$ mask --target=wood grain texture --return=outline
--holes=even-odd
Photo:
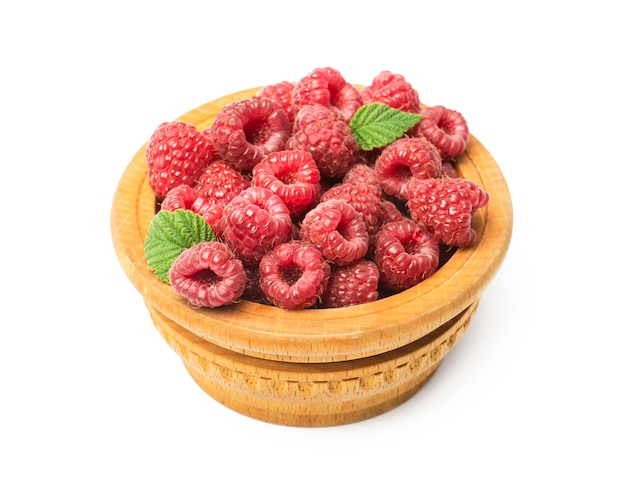
[[[143,297],[154,323],[169,344],[181,357],[193,379],[213,397],[232,408],[259,419],[293,425],[330,425],[362,419],[393,407],[413,394],[436,368],[449,347],[437,348],[436,359],[418,367],[396,367],[395,354],[410,349],[436,346],[424,340],[433,340],[461,316],[466,327],[474,313],[481,294],[495,276],[506,255],[512,235],[513,215],[511,199],[506,182],[497,164],[483,145],[472,136],[465,152],[456,158],[459,175],[474,181],[491,195],[489,205],[476,211],[473,223],[477,236],[474,246],[458,250],[439,271],[413,288],[375,302],[346,308],[291,311],[247,301],[216,309],[194,308],[173,292],[170,286],[159,281],[148,268],[143,253],[143,244],[156,207],[155,197],[148,183],[144,144],[131,160],[118,185],[113,202],[111,216],[112,239],[120,263],[127,276]],[[207,103],[177,118],[204,128],[209,127],[222,106],[235,100],[252,96],[258,88],[252,88]],[[353,380],[366,383],[365,376],[380,377],[400,371],[413,371],[391,385],[366,394],[362,385],[355,388]],[[307,389],[327,390],[314,401]],[[369,369],[372,360],[382,360],[378,373]],[[349,372],[341,366],[359,364]],[[246,383],[263,384],[257,387],[246,387]],[[292,373],[300,374],[295,378],[286,378]],[[228,374],[237,380],[226,381]],[[324,376],[314,375],[321,369]],[[278,372],[280,380],[272,378]]]

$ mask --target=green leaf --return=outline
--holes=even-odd
[[[353,116],[349,124],[359,146],[364,150],[369,150],[385,146],[399,138],[409,129],[421,121],[423,116],[402,111],[381,103],[370,103],[360,107]]]
[[[169,284],[169,270],[172,264],[185,249],[205,241],[214,241],[216,237],[210,225],[199,215],[189,210],[179,209],[175,211],[160,210],[152,219],[144,245],[144,252],[148,265],[162,281]]]

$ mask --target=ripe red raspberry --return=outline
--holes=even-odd
[[[361,94],[364,104],[375,103],[382,103],[394,108],[407,112],[416,114],[420,113],[422,109],[418,93],[406,79],[403,75],[393,73],[389,71],[381,71],[373,80],[372,84],[362,89]]]
[[[232,199],[224,208],[220,226],[223,238],[229,246],[246,265],[258,263],[262,257],[276,245],[287,241],[292,233],[292,222],[289,209],[280,197],[268,189],[251,186]]]
[[[291,123],[286,112],[279,103],[267,98],[254,97],[237,100],[224,106],[218,113],[211,128],[213,142],[221,157],[232,162],[234,166],[244,171],[249,171],[268,153],[284,149],[285,142],[291,133]]]
[[[341,178],[356,163],[358,147],[355,138],[349,125],[327,107],[315,104],[302,107],[295,118],[292,134],[286,143],[285,149],[309,151],[315,161],[322,176],[329,178]]]
[[[442,161],[442,176],[453,177],[459,177],[458,172],[457,172],[455,167],[453,161],[449,160],[446,160]]]
[[[382,210],[381,226],[387,223],[402,220],[408,217],[400,210],[396,204],[389,200],[383,199],[381,202],[381,212]]]
[[[407,192],[407,186],[412,178],[422,179],[441,176],[442,170],[442,163],[440,155],[434,145],[424,138],[412,137],[403,137],[393,142],[385,148],[374,165],[374,169],[380,185],[385,193],[396,198],[404,201],[408,199]]]
[[[304,240],[312,243],[320,248],[324,257],[338,265],[343,265],[362,258],[367,254],[369,245],[369,237],[366,226],[361,214],[345,201],[338,199],[330,199],[320,203],[308,212],[303,219],[300,229],[300,237]]]
[[[373,186],[378,192],[381,197],[383,192],[379,182],[374,169],[367,164],[361,163],[357,163],[348,170],[342,179],[342,183],[364,183]]]
[[[478,208],[486,206],[489,200],[489,195],[470,179],[442,177],[423,180],[414,180],[410,186],[408,204],[410,215],[417,221],[421,221],[438,241],[449,246],[465,247],[471,245],[474,241],[476,233],[471,224],[473,212]]]
[[[243,294],[246,284],[246,276],[242,262],[236,258],[223,242],[212,241],[210,242],[202,242],[183,251],[170,268],[169,275],[170,283],[177,294],[187,299],[195,306],[213,308],[232,303]]]
[[[423,119],[417,124],[418,132],[436,146],[444,157],[452,157],[464,151],[469,140],[469,131],[467,123],[464,117],[457,111],[452,110],[442,106],[432,106],[426,108],[422,113]]]
[[[327,286],[322,298],[322,306],[326,308],[337,308],[361,304],[376,301],[379,297],[378,287],[380,276],[378,268],[374,262],[364,259],[362,259],[344,266],[333,266],[330,278]]]
[[[325,260],[320,250],[311,244],[300,241],[290,241],[278,245],[261,259],[259,267],[261,288],[271,302],[276,306],[288,309],[302,309],[311,307],[318,302],[326,287],[330,274],[330,266]]]
[[[320,183],[321,175],[313,158],[309,152],[297,150],[290,150],[271,153],[255,166],[252,173],[252,182],[254,186],[267,188],[279,196],[285,203],[293,216],[299,215],[309,208],[318,199],[321,187]]]
[[[430,276],[437,270],[439,259],[439,244],[422,223],[409,219],[384,224],[375,238],[376,249],[374,256],[374,260],[379,269],[381,284],[390,290],[395,291],[403,290],[413,286]]]
[[[215,152],[210,138],[199,131],[194,125],[180,121],[165,122],[158,126],[149,139],[146,149],[146,155],[149,183],[159,200],[164,198],[169,190],[179,185],[183,184],[192,186],[207,165],[216,158]]]
[[[190,186],[186,185],[179,185],[169,191],[161,203],[160,209],[174,212],[173,211],[180,209],[189,210],[203,217],[212,229],[215,234],[220,235],[221,231],[219,223],[223,212],[223,206],[212,202],[206,198],[199,196],[196,190]]]
[[[223,207],[242,191],[251,186],[251,182],[248,176],[244,174],[228,161],[224,160],[216,160],[209,164],[198,179],[194,188],[197,192],[198,196],[204,197],[211,202],[219,204]]]
[[[332,199],[340,199],[344,200],[354,208],[362,217],[369,235],[375,234],[379,228],[382,215],[381,202],[381,196],[376,188],[366,183],[337,183],[320,196],[320,202],[324,202]]]
[[[286,112],[288,117],[292,123],[295,117],[295,112],[292,103],[292,94],[295,85],[291,82],[287,81],[283,81],[278,83],[262,87],[254,96],[272,99],[280,104]]]
[[[317,68],[302,78],[296,84],[292,93],[292,101],[296,112],[304,106],[312,104],[318,104],[327,107],[336,113],[346,121],[349,121],[363,103],[360,92],[355,86],[347,82],[339,71],[329,67],[324,68]]]

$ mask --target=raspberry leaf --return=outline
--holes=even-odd
[[[210,225],[199,215],[189,210],[180,209],[173,211],[161,210],[152,219],[144,245],[144,252],[149,268],[154,271],[157,277],[164,282],[169,284],[169,270],[174,262],[183,251],[194,245],[207,241],[214,241],[216,237]]]
[[[357,142],[363,150],[370,150],[388,145],[395,140],[399,138],[409,129],[421,121],[423,116],[402,111],[381,103],[370,103],[360,107],[353,116],[349,124]]]

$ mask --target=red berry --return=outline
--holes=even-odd
[[[285,142],[291,133],[291,123],[283,107],[278,103],[268,98],[255,97],[238,100],[224,106],[218,113],[211,128],[213,142],[221,157],[232,162],[234,166],[244,171],[250,171],[268,153],[284,149]]]
[[[443,106],[432,106],[425,109],[422,114],[423,118],[417,125],[418,132],[436,146],[444,157],[452,157],[464,151],[469,140],[469,131],[467,123],[464,117],[458,112],[447,108]]]
[[[441,176],[442,170],[442,162],[438,152],[434,145],[424,138],[412,137],[403,137],[393,142],[384,149],[374,165],[374,169],[380,185],[386,194],[401,200],[408,200],[407,187],[411,179],[416,178],[422,179]]]
[[[324,291],[330,275],[330,266],[323,257],[321,251],[313,245],[300,241],[290,241],[278,245],[261,259],[259,267],[260,279],[260,286],[268,298],[274,305],[288,309],[301,309],[308,308],[316,304]]]
[[[404,76],[387,71],[381,71],[374,79],[372,84],[362,89],[361,94],[364,104],[375,103],[382,103],[394,108],[407,112],[414,113],[420,113],[422,109],[418,93],[405,78]]]
[[[282,106],[291,122],[293,122],[295,116],[295,112],[292,103],[292,93],[294,89],[294,83],[287,81],[284,81],[263,87],[254,96],[271,99],[277,102]]]
[[[213,308],[232,303],[243,294],[246,284],[246,276],[242,262],[235,257],[224,243],[213,241],[211,242],[202,242],[183,251],[170,268],[169,275],[170,283],[177,294],[188,299],[193,305]]]
[[[329,178],[341,178],[356,163],[358,147],[354,136],[348,124],[328,108],[320,105],[315,104],[302,107],[296,116],[291,137],[287,140],[285,149],[309,151],[315,161],[322,176]]]
[[[194,188],[197,192],[198,196],[208,199],[210,202],[219,204],[223,207],[242,191],[251,186],[251,182],[249,178],[228,161],[224,160],[216,160],[207,166],[199,178]]]
[[[378,268],[374,262],[364,259],[342,266],[333,266],[330,278],[327,286],[322,298],[322,306],[329,308],[337,308],[361,304],[376,301],[379,297],[378,288],[380,276]]]
[[[304,240],[312,243],[320,248],[325,258],[339,265],[343,265],[362,258],[367,254],[369,245],[369,237],[366,225],[360,213],[344,200],[336,199],[330,199],[320,203],[306,214],[302,222],[300,230],[300,237]]]
[[[344,200],[354,208],[362,217],[367,229],[369,235],[375,234],[378,230],[382,216],[381,203],[381,196],[377,188],[365,183],[338,183],[327,190],[320,198],[320,202],[324,202],[332,199],[340,199]]]
[[[407,218],[407,216],[401,212],[397,205],[389,200],[385,199],[381,201],[381,226],[387,223],[392,222],[398,221]]]
[[[292,93],[292,100],[296,112],[305,105],[316,104],[324,106],[332,110],[346,121],[349,121],[363,103],[360,93],[355,86],[347,82],[339,71],[329,67],[324,68],[317,68],[304,77],[296,84]]]
[[[381,284],[391,290],[403,290],[413,286],[433,274],[438,266],[439,258],[439,244],[422,223],[408,219],[384,224],[375,238],[375,248],[374,260],[380,271]]]
[[[214,203],[204,197],[198,195],[196,190],[190,186],[186,185],[179,185],[169,191],[161,203],[161,210],[174,211],[178,209],[190,210],[193,212],[202,216],[211,227],[214,233],[218,235],[222,232],[219,223],[222,216],[223,208],[221,204]]]
[[[146,159],[148,171],[149,184],[154,191],[158,199],[163,199],[169,190],[181,184],[192,186],[207,165],[216,158],[214,149],[210,138],[199,131],[194,125],[179,121],[161,123],[153,133],[146,147]]]
[[[348,170],[342,179],[342,183],[364,183],[373,186],[381,196],[383,191],[379,183],[374,169],[367,164],[361,163],[357,163]]]
[[[292,215],[299,215],[309,208],[318,198],[320,193],[320,172],[311,154],[306,151],[294,150],[272,152],[254,167],[252,174],[252,185],[267,188],[279,196],[286,204]]]
[[[472,226],[472,215],[476,209],[488,205],[489,195],[470,179],[443,177],[438,179],[414,180],[409,188],[409,196],[408,205],[410,214],[415,220],[423,223],[438,241],[449,246],[465,247],[471,245],[474,241],[476,233]]]
[[[265,253],[273,249],[275,245],[285,242],[289,239],[292,233],[292,222],[289,210],[283,200],[269,189],[251,186],[232,199],[224,208],[220,226],[223,238],[230,247],[246,265],[258,263]]]

